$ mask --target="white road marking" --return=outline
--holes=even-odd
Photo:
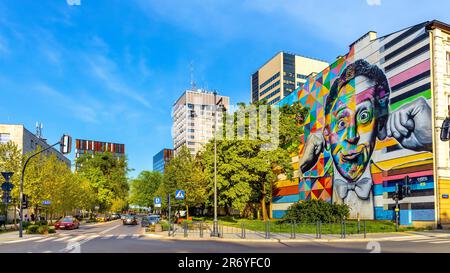
[[[100,234],[104,234],[114,229],[119,227],[121,225],[118,225],[114,226],[105,230],[101,232],[98,233]]]
[[[111,235],[106,235],[102,236],[101,240],[102,239],[108,239],[113,237],[113,235],[109,234]]]
[[[406,236],[404,237],[399,237],[391,238],[388,240],[393,241],[399,241],[416,240],[423,239],[427,239],[430,237],[422,236]]]
[[[45,251],[42,253],[52,253],[52,251]]]
[[[117,239],[123,239],[128,236],[126,234],[122,234],[118,236]]]
[[[53,241],[55,242],[63,241],[69,239],[69,237],[65,236],[67,237],[63,237],[55,240]]]
[[[51,238],[46,238],[41,240],[35,241],[38,242],[44,242],[49,241],[55,239],[55,237],[49,237]]]
[[[78,236],[67,241],[69,242],[73,242],[78,241],[84,238],[85,237],[87,237],[85,235],[82,235]]]
[[[439,241],[431,242],[429,243],[437,244],[450,243],[450,240],[443,240],[445,241]]]
[[[438,241],[442,239],[436,238],[430,238],[428,239],[423,239],[411,241],[409,241],[415,243],[422,242],[429,242]]]
[[[45,237],[32,237],[34,238],[29,238],[25,239],[17,240],[12,241],[4,242],[4,244],[8,244],[17,243],[31,241],[42,239]]]
[[[133,234],[132,238],[133,237],[134,238],[138,238],[142,235],[138,234]]]

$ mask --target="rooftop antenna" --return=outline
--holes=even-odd
[[[192,91],[196,91],[196,84],[194,78],[194,68],[193,61],[191,61],[190,66],[190,79],[191,89]]]
[[[36,122],[36,136],[41,139],[42,139],[42,134],[43,124],[39,122]]]

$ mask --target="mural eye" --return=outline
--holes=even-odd
[[[358,116],[359,123],[360,123],[364,124],[369,122],[371,119],[371,114],[369,110],[364,110],[360,112]]]
[[[340,121],[339,119],[337,126],[338,124],[338,130],[342,130],[346,128],[346,123],[342,118]]]

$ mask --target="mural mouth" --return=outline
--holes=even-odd
[[[362,151],[352,153],[344,154],[342,156],[343,161],[353,161],[361,155],[363,151],[361,150]]]

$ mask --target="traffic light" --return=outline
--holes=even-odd
[[[411,189],[412,179],[408,176],[407,175],[404,179],[403,191],[405,197],[411,196]]]
[[[395,200],[398,199],[398,200],[402,200],[404,197],[403,187],[399,186],[398,182],[396,185],[396,189],[394,193],[393,194],[392,198]]]
[[[22,207],[23,208],[25,209],[29,207],[29,203],[28,196],[24,194],[23,196],[22,205],[21,203]]]

